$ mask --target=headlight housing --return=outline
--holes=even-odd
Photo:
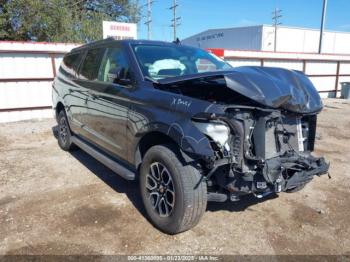
[[[228,143],[228,142],[230,135],[230,128],[226,125],[222,123],[210,122],[197,122],[193,121],[194,125],[204,134],[208,136],[213,139],[214,143],[215,142],[222,147],[223,147],[227,150],[229,150],[230,149]]]

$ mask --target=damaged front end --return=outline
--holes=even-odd
[[[311,155],[314,146],[316,125],[316,115],[301,115],[272,110],[253,108],[228,107],[225,115],[221,116],[210,114],[199,114],[193,118],[195,125],[215,122],[227,125],[230,129],[229,137],[225,143],[221,143],[208,136],[216,153],[215,158],[206,166],[208,184],[212,189],[213,201],[226,201],[225,195],[229,196],[231,200],[238,200],[240,195],[252,193],[258,197],[262,197],[273,192],[291,191],[302,187],[311,180],[315,175],[319,176],[328,172],[329,165],[325,162],[324,158],[317,158]]]
[[[210,73],[182,78],[164,80],[160,88],[195,98],[212,102],[215,105],[223,105],[223,111],[207,110],[192,117],[192,122],[210,141],[215,156],[205,161],[203,173],[208,182],[210,192],[209,201],[226,201],[228,196],[233,201],[239,200],[240,195],[254,193],[258,198],[274,192],[291,191],[296,191],[312,180],[315,175],[319,176],[328,173],[329,165],[323,157],[319,158],[312,156],[315,141],[317,114],[322,108],[322,102],[316,90],[308,78],[301,72],[276,68],[242,67],[230,71]]]

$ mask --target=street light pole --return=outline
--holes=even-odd
[[[324,26],[326,18],[327,1],[328,0],[323,0],[323,6],[321,22],[320,34],[319,43],[319,48],[318,53],[320,54],[322,51],[323,38]]]

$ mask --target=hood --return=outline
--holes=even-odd
[[[159,84],[170,84],[181,83],[198,79],[218,77],[223,77],[228,88],[262,105],[273,108],[279,108],[298,113],[310,113],[319,112],[323,107],[321,99],[316,89],[306,75],[298,71],[279,68],[244,66],[246,67],[238,67],[232,70],[203,73],[191,75],[170,78],[159,80]]]

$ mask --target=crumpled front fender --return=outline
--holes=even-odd
[[[148,134],[156,132],[161,133],[167,136],[172,140],[179,146],[181,150],[192,155],[193,154],[197,155],[199,159],[200,158],[210,158],[214,157],[214,152],[210,144],[209,139],[196,128],[190,121],[185,122],[174,122],[170,124],[160,123],[151,123],[145,126],[144,130],[142,134],[138,134],[139,138],[139,141]]]

